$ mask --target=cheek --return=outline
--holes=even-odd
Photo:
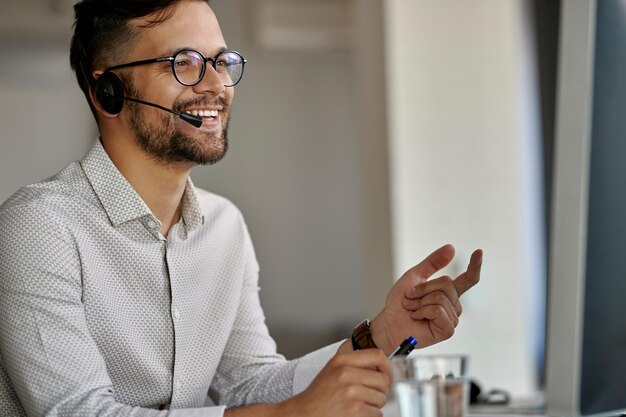
[[[172,108],[174,102],[181,97],[184,92],[183,87],[174,80],[169,77],[153,77],[156,78],[149,83],[144,84],[139,91],[144,96],[146,101],[153,103],[158,104],[167,108]]]
[[[227,87],[225,90],[224,94],[224,98],[229,107],[232,104],[234,96],[234,87]]]

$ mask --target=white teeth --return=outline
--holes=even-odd
[[[190,110],[187,112],[195,116],[204,117],[217,117],[219,113],[218,110]]]

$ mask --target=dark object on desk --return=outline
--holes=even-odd
[[[487,392],[483,393],[480,386],[474,381],[470,379],[470,404],[475,405],[475,404],[492,405],[504,405],[509,404],[510,400],[510,394],[504,390],[494,389]]]

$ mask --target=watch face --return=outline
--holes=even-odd
[[[372,348],[377,348],[373,341],[371,337],[370,328],[370,320],[365,320],[357,326],[354,330],[352,335],[352,339],[353,349],[356,350]]]

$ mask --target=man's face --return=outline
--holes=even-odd
[[[129,128],[143,150],[158,161],[168,163],[212,164],[220,160],[228,148],[227,134],[231,103],[233,98],[233,87],[224,87],[223,82],[209,64],[202,80],[196,86],[183,86],[176,81],[169,62],[134,67],[120,75],[125,84],[125,93],[128,97],[137,98],[179,111],[195,114],[199,111],[218,110],[218,117],[203,117],[202,127],[197,128],[169,113],[140,104],[126,102],[125,107]],[[186,48],[195,49],[207,57],[214,56],[226,47],[217,19],[208,5],[202,1],[182,1],[174,7],[171,18],[155,26],[142,27],[156,16],[149,16],[131,22],[137,31],[135,46],[127,61],[132,61],[172,55],[176,51]]]

